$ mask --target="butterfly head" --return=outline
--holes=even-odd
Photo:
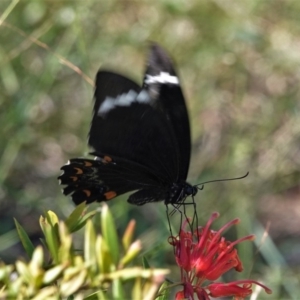
[[[198,191],[198,188],[195,186],[193,186],[186,182],[178,182],[180,183],[175,183],[173,184],[167,197],[165,200],[165,204],[176,204],[184,202],[184,201],[188,196],[192,196],[192,197],[196,195]]]

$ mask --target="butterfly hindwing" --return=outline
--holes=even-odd
[[[75,205],[85,201],[89,203],[96,201],[106,201],[112,199],[117,196],[130,191],[145,189],[154,190],[158,188],[158,181],[153,175],[148,173],[144,167],[135,163],[123,159],[105,155],[94,160],[81,158],[71,159],[68,164],[62,167],[63,173],[59,178],[59,179],[63,185],[67,185],[63,191],[66,196],[70,194]],[[159,201],[154,199],[152,196],[152,201]],[[164,187],[162,183],[160,187]]]
[[[162,201],[166,199],[167,195],[167,190],[163,188],[153,187],[151,188],[145,188],[134,193],[129,196],[128,201],[129,203],[137,205],[143,205],[147,203],[152,202]]]

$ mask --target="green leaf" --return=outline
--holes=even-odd
[[[103,203],[101,218],[101,223],[102,233],[104,238],[107,245],[110,250],[113,261],[114,264],[117,265],[119,260],[119,247],[118,238],[116,230],[114,221],[107,205]]]
[[[59,221],[57,215],[53,212],[49,210],[49,211],[45,213],[45,217],[41,216],[40,219],[40,225],[43,231],[47,245],[47,247],[55,263],[59,263],[59,250],[58,252],[60,242],[58,224]]]
[[[25,280],[28,284],[28,282],[32,282],[33,278],[32,277],[28,266],[23,261],[18,260],[15,264],[17,272],[18,272],[21,277],[22,275],[23,280]]]
[[[43,249],[41,245],[40,245],[36,247],[33,253],[32,258],[28,266],[30,271],[32,275],[35,275],[35,273],[39,273],[41,268],[42,268],[44,261],[44,256]]]
[[[60,222],[59,225],[59,236],[60,244],[58,254],[59,252],[59,261],[64,263],[67,262],[71,261],[72,257],[73,257],[72,248],[72,237],[69,233],[68,229],[64,222]]]
[[[44,248],[47,249],[47,244],[45,240],[46,239],[41,238],[39,239]]]
[[[91,219],[97,212],[98,214],[98,211],[96,210],[94,210],[88,213],[83,215],[78,221],[75,227],[69,232],[75,232],[79,230],[86,225],[87,221]]]
[[[52,225],[52,227],[55,227],[56,224],[57,226],[59,221],[57,215],[53,212],[50,210],[48,211],[47,211],[45,215],[46,215],[46,220],[47,218],[48,223]]]
[[[104,293],[100,290],[85,297],[84,300],[107,300],[107,298],[106,298]]]
[[[26,252],[30,259],[31,259],[34,251],[34,247],[26,232],[23,228],[18,222],[14,217],[14,219],[15,225],[20,239],[23,246]]]
[[[13,272],[14,268],[14,266],[12,265],[6,265],[2,262],[0,262],[0,279],[1,283],[2,283],[10,278],[10,274]],[[1,288],[0,290],[1,292]]]
[[[87,275],[87,271],[84,269],[81,271],[72,278],[66,281],[67,280],[63,280],[60,287],[61,294],[64,296],[70,296],[83,286]]]
[[[55,286],[48,286],[50,287],[45,287],[40,290],[34,298],[31,298],[31,300],[36,300],[53,299],[58,299],[58,296],[55,296],[57,292],[57,287]]]
[[[125,299],[124,291],[123,290],[122,281],[119,279],[114,279],[112,283],[112,289],[113,299],[116,300],[121,300]]]
[[[132,291],[132,299],[140,299],[144,298],[142,296],[142,281],[141,277],[137,277],[135,280],[135,281]]]
[[[90,219],[87,223],[85,230],[84,249],[84,257],[85,261],[92,265],[92,266],[96,267],[96,253],[95,249],[96,243],[96,235],[95,230],[93,224],[91,220]]]
[[[76,229],[87,209],[86,204],[87,203],[83,202],[81,204],[77,206],[65,221],[65,223],[68,228],[69,232],[74,232],[74,229]]]
[[[47,285],[48,284],[52,283],[62,272],[66,267],[66,265],[57,265],[52,268],[46,271],[43,277],[43,283]]]
[[[160,287],[157,294],[159,296],[155,299],[158,300],[166,300],[170,299],[170,288],[167,287],[170,285],[166,280]]]
[[[148,262],[148,261],[144,255],[142,258],[143,267],[146,269],[150,269],[151,267]]]
[[[104,238],[102,236],[98,235],[96,239],[96,241],[95,248],[97,261],[99,269],[101,274],[109,273],[111,269],[112,263],[111,253],[110,252],[106,243],[105,242]]]
[[[135,241],[135,242],[131,244],[126,253],[122,258],[119,264],[119,266],[124,266],[133,260],[140,252],[142,248],[140,239]]]
[[[130,245],[132,242],[133,237],[136,225],[136,221],[135,220],[131,220],[127,226],[127,227],[125,231],[122,238],[122,242],[124,250],[127,251],[130,246]]]
[[[59,247],[59,242],[58,231],[56,227],[57,227],[57,223],[54,228],[43,218],[41,221],[43,227],[43,231],[45,236],[46,244],[47,242],[47,247],[54,261],[54,263],[58,263],[59,262],[58,257],[59,259],[59,251],[58,253]]]

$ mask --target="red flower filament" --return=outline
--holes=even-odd
[[[232,242],[226,240],[221,234],[228,228],[239,223],[239,219],[235,219],[223,226],[220,230],[216,231],[211,230],[210,227],[213,222],[220,215],[214,212],[207,223],[203,228],[199,227],[194,233],[185,230],[188,220],[184,223],[177,237],[171,236],[168,242],[174,246],[176,261],[181,270],[181,279],[183,287],[183,291],[176,293],[176,299],[197,299],[210,300],[209,296],[218,297],[232,296],[237,300],[241,300],[252,294],[252,284],[260,285],[267,293],[271,293],[270,289],[256,281],[252,280],[242,280],[229,283],[216,282],[203,287],[203,283],[208,280],[213,281],[217,279],[232,268],[239,272],[243,270],[242,264],[238,256],[237,250],[233,247],[241,242],[248,240],[253,240],[254,236],[250,235]],[[197,298],[193,298],[196,293]]]

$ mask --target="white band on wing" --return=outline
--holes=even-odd
[[[150,84],[159,83],[163,84],[167,83],[172,84],[179,84],[179,81],[177,76],[173,76],[166,72],[160,72],[160,74],[158,75],[154,75],[154,76],[147,74],[146,75],[145,83],[148,85]]]
[[[127,93],[125,93],[120,95],[115,98],[110,97],[106,97],[103,103],[99,107],[97,115],[103,116],[109,112],[111,110],[118,106],[120,107],[129,106],[134,102],[143,103],[149,103],[151,99],[150,98],[149,94],[144,90],[143,90],[138,94],[135,90],[131,90]]]

